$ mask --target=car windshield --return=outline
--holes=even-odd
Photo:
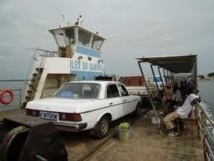
[[[60,89],[54,93],[53,97],[62,98],[71,99],[75,99],[79,98],[83,99],[88,98],[97,98],[99,93],[100,88],[100,84],[94,83],[65,83]]]

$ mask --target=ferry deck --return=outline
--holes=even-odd
[[[145,107],[141,110],[145,113],[139,118],[133,121],[130,117],[126,117],[119,121],[132,122],[132,127],[131,134],[129,139],[123,142],[115,136],[117,133],[116,128],[119,122],[114,122],[107,138],[100,140],[95,140],[84,133],[60,133],[60,138],[65,145],[68,155],[68,161],[92,160],[93,161],[108,160],[128,161],[132,160],[137,161],[145,160],[150,161],[192,161],[213,160],[213,147],[211,146],[214,141],[209,128],[214,126],[201,105],[197,103],[197,115],[194,121],[187,121],[186,126],[180,137],[168,137],[165,132],[161,124],[151,124],[151,118],[147,112],[152,109],[156,118],[161,117],[151,99],[152,108]],[[45,54],[33,58],[37,61],[34,66],[26,89],[22,106],[24,107],[28,101],[48,96],[59,88],[60,85],[67,81],[89,79],[90,71],[93,76],[98,76],[104,74],[104,68],[103,61],[101,57],[101,47],[105,39],[98,34],[89,31],[80,26],[74,25],[75,26],[54,29],[50,31],[54,38],[58,46],[58,52],[51,52],[42,50]],[[193,71],[195,81],[197,74],[197,55],[185,55],[187,56],[163,57],[149,57],[137,58],[141,73],[144,77],[143,69],[141,67],[141,62],[146,62],[151,63],[152,67],[155,66],[166,69],[172,72],[182,71],[187,72]],[[20,109],[0,112],[0,122],[5,118],[18,116],[21,117],[25,115],[25,108],[19,108]]]

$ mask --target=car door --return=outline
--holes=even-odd
[[[123,116],[124,114],[122,102],[118,89],[116,84],[109,84],[107,87],[106,94],[106,98],[108,105],[109,110],[110,110],[112,115],[112,119],[114,120]]]
[[[127,90],[124,86],[125,85],[119,84],[117,85],[121,96],[121,98],[123,109],[124,115],[126,115],[134,111],[135,107],[133,98],[131,97]]]

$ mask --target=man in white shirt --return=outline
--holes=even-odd
[[[192,88],[188,88],[187,92],[188,96],[187,96],[185,101],[182,106],[179,106],[177,110],[173,112],[166,115],[163,119],[163,121],[167,129],[168,130],[170,131],[169,136],[175,136],[178,134],[174,132],[173,131],[175,127],[173,123],[174,120],[178,118],[185,119],[183,118],[188,118],[188,116],[191,112],[193,109],[193,107],[196,103],[199,98],[199,96],[198,96],[193,93],[193,89]]]

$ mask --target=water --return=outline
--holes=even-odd
[[[7,88],[12,89],[23,89],[24,87],[24,81],[9,81],[11,82],[0,81],[0,90]]]
[[[207,81],[203,80],[204,81],[198,81],[199,94],[201,97],[203,101],[207,107],[209,112],[212,114],[212,118],[214,118],[214,80]]]
[[[214,106],[214,81],[200,81],[198,82],[199,88],[199,95],[202,97],[203,101],[207,103],[208,105],[213,106]]]

